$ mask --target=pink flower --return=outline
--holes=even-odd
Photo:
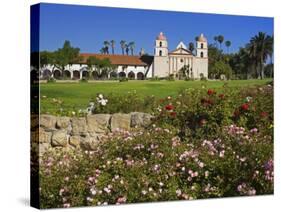
[[[126,202],[127,198],[125,197],[118,197],[117,202],[117,204],[121,204]]]

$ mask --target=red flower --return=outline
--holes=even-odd
[[[165,108],[165,109],[169,111],[174,109],[174,106],[169,104],[170,105],[166,105]]]
[[[199,122],[200,125],[202,126],[206,124],[207,122],[207,120],[205,119],[201,119]]]
[[[262,118],[266,118],[268,115],[268,113],[264,111],[260,113],[260,115]]]
[[[233,114],[235,117],[238,117],[240,114],[239,110],[235,110]]]
[[[249,104],[245,103],[241,105],[241,109],[245,111],[247,111],[249,108]]]
[[[177,113],[176,115],[176,112],[172,112],[169,114],[173,117],[176,117]]]
[[[208,89],[207,93],[208,95],[212,95],[215,94],[215,91],[211,89]]]
[[[225,96],[224,94],[219,94],[219,98],[223,99]]]
[[[201,101],[201,103],[205,106],[213,105],[214,102],[212,100],[204,98],[202,98]]]

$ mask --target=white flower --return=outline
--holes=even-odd
[[[146,196],[147,192],[146,190],[142,190],[142,192],[141,192],[144,196],[145,194]]]
[[[103,95],[101,94],[100,94],[97,96],[101,99],[103,99]]]
[[[247,103],[248,101],[249,103],[252,99],[252,97],[248,96],[246,98]]]
[[[90,191],[93,196],[97,194],[97,191],[93,188],[91,188]]]
[[[177,189],[176,192],[177,196],[180,196],[182,193],[180,189]]]
[[[99,100],[99,103],[103,106],[105,106],[107,104],[108,100],[106,99],[103,99]]]

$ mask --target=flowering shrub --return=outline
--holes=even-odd
[[[60,150],[52,149],[46,152],[40,159],[40,195],[42,208],[116,204],[154,201],[183,200],[219,197],[273,194],[274,171],[273,156],[273,88],[268,86],[236,91],[226,88],[223,92],[203,89],[198,90],[190,89],[181,91],[176,97],[168,97],[158,100],[153,97],[141,101],[136,93],[129,94],[122,102],[114,103],[121,100],[111,96],[98,96],[93,105],[94,111],[103,112],[111,112],[114,104],[122,113],[129,111],[134,107],[139,107],[133,102],[142,102],[143,105],[148,104],[155,117],[154,122],[146,129],[136,129],[129,132],[119,130],[105,135],[94,151],[85,151],[81,149]]]
[[[108,134],[104,142],[99,145],[95,151],[84,151],[80,150],[66,151],[49,151],[42,158],[40,162],[40,191],[42,208],[93,205],[117,204],[154,201],[160,201],[235,196],[269,194],[273,193],[273,166],[272,157],[273,145],[272,140],[266,139],[257,131],[249,131],[242,127],[232,125],[224,127],[219,138],[212,140],[195,139],[185,142],[180,139],[175,128],[163,128],[155,127],[147,131],[141,131],[131,132],[121,131]]]

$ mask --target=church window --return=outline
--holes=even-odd
[[[159,56],[162,56],[162,50],[159,51]]]
[[[182,64],[183,60],[183,59],[181,59],[180,61]]]
[[[201,44],[201,49],[205,48],[204,47],[204,44],[202,42]]]
[[[162,47],[162,42],[160,40],[160,44],[159,42],[160,47]]]
[[[200,53],[201,58],[205,57],[204,56],[203,52]]]

